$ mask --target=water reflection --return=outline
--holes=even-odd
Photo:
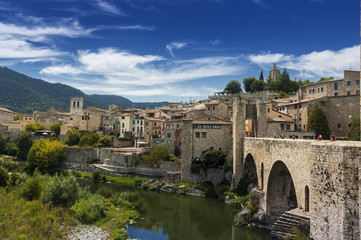
[[[134,226],[130,226],[127,230],[131,239],[152,240],[161,240],[165,239],[174,240],[242,240],[258,240],[269,239],[270,235],[268,231],[264,231],[257,229],[241,229],[233,226],[233,219],[236,214],[233,209],[222,203],[214,199],[206,199],[194,197],[189,197],[181,195],[176,195],[153,192],[140,191],[139,194],[143,202],[146,213],[137,222]]]

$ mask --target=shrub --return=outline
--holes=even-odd
[[[38,199],[40,197],[42,190],[42,186],[41,175],[39,171],[37,170],[35,170],[32,177],[28,178],[25,183],[22,187],[20,191],[21,196],[30,201]]]
[[[6,144],[7,142],[5,138],[1,135],[0,136],[0,154],[3,153],[4,153]]]
[[[113,235],[113,239],[116,240],[125,240],[129,239],[128,235],[126,231],[122,229],[118,229]]]
[[[91,134],[87,134],[82,137],[79,142],[79,145],[82,146],[93,146],[98,143],[98,142],[100,138],[100,137],[98,133],[95,133]]]
[[[0,166],[0,187],[4,187],[7,186],[9,177],[9,173],[8,173],[7,169],[3,168],[5,167]]]
[[[98,147],[111,147],[113,142],[113,138],[115,137],[110,137],[104,136],[100,138],[98,142],[99,146],[98,144]]]
[[[53,173],[60,164],[60,163],[65,157],[64,147],[60,141],[56,140],[47,140],[41,139],[36,141],[35,141],[29,152],[27,160],[27,166],[30,171],[32,171],[36,168],[43,172]]]
[[[60,175],[56,175],[51,178],[45,185],[44,190],[44,194],[42,197],[42,201],[45,203],[51,202],[55,205],[70,206],[74,204],[77,199],[78,201],[79,193],[79,188],[80,190],[79,184],[74,176],[70,175],[68,176]]]
[[[92,174],[92,179],[94,183],[102,182],[106,182],[106,177],[99,172],[101,171],[94,171]]]
[[[32,136],[30,132],[23,132],[18,136],[16,141],[18,149],[17,158],[22,160],[26,160],[30,149],[32,146],[33,145]]]
[[[71,208],[73,212],[75,217],[80,221],[87,224],[93,223],[99,219],[105,216],[105,209],[104,204],[100,195],[93,194],[87,199],[82,198],[74,204]]]
[[[360,118],[357,117],[352,119],[349,125],[349,127],[347,131],[346,140],[356,141],[360,141]]]
[[[201,162],[202,162],[207,166],[223,166],[225,162],[226,155],[222,152],[224,151],[217,150],[213,150],[209,149],[204,151],[203,151],[200,157]]]
[[[19,169],[20,168],[19,165],[13,162],[12,163],[12,158],[10,157],[5,157],[7,158],[3,158],[1,159],[0,157],[0,166],[2,166],[8,170],[9,171],[15,171]]]
[[[18,151],[18,148],[16,144],[14,143],[6,143],[5,148],[5,153],[10,156],[16,156]]]

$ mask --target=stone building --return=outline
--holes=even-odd
[[[14,118],[16,115],[16,113],[8,109],[4,108],[0,108],[0,123],[8,123],[14,120]]]
[[[328,97],[335,96],[356,95],[360,95],[360,71],[344,70],[344,79],[336,79],[318,83],[316,83],[300,87],[299,93],[301,100],[310,99],[328,96]]]
[[[269,71],[269,76],[272,81],[275,81],[279,79],[280,77],[280,70],[277,69],[277,66],[275,62],[273,65],[273,69]]]
[[[84,103],[84,99],[82,99],[84,98],[74,97],[70,99],[70,113],[73,114],[82,114],[83,112]]]

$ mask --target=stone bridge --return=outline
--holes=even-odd
[[[260,206],[268,215],[279,216],[286,211],[295,208],[310,213],[311,235],[312,239],[360,239],[360,213],[359,208],[360,204],[359,179],[361,179],[360,163],[361,155],[361,142],[355,142],[302,140],[259,138],[243,138],[243,157],[234,160],[234,176],[236,181],[243,177],[247,176],[248,181],[259,188],[263,193],[263,198],[260,202]]]

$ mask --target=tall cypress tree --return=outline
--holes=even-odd
[[[259,80],[260,80],[264,81],[263,72],[262,70],[259,78]]]
[[[324,139],[328,139],[330,136],[330,131],[327,114],[326,113],[324,109],[322,108],[317,104],[316,103],[312,109],[307,122],[307,129],[315,131],[315,135],[317,136],[321,135]]]

